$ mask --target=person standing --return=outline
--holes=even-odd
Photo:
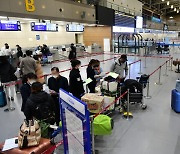
[[[42,49],[41,47],[42,56],[47,58],[50,54],[50,51],[46,44],[43,44]]]
[[[123,54],[119,59],[115,60],[115,62],[111,67],[111,71],[116,73],[119,74],[118,80],[121,82],[125,82],[124,81],[128,74],[128,68],[127,59],[127,55]]]
[[[16,45],[17,49],[17,58],[20,59],[18,58],[23,57],[23,55],[22,48],[18,45]]]
[[[76,48],[73,43],[72,43],[70,47],[69,57],[68,55],[68,57],[70,61],[76,59],[77,57],[76,58],[77,53],[76,52]]]
[[[80,99],[82,98],[80,97],[84,94],[85,90],[84,92],[83,82],[80,74],[79,68],[81,64],[82,63],[78,60],[72,60],[71,62],[72,70],[70,72],[69,78],[70,88],[70,92],[76,97]]]
[[[68,84],[68,80],[64,77],[59,74],[60,72],[59,73],[59,68],[55,67],[54,66],[51,70],[52,78],[51,76],[48,80],[48,85],[50,92],[51,95],[55,103],[55,117],[56,121],[55,119],[57,125],[59,126],[60,118],[60,113],[59,98],[59,89],[61,88],[66,91],[68,92],[69,90]]]
[[[18,80],[17,79],[17,77],[15,75],[16,70],[9,62],[6,56],[0,56],[0,79],[1,83],[5,86],[6,90],[6,94],[9,101],[12,100],[10,101],[14,101],[14,91],[15,89],[14,85],[14,81]]]
[[[24,112],[24,107],[25,109],[26,102],[29,97],[31,93],[31,85],[35,82],[37,81],[37,77],[36,75],[32,73],[28,73],[28,74],[23,76],[22,81],[23,85],[21,86],[20,91],[22,99],[22,102],[21,111]]]
[[[32,53],[32,51],[28,50],[26,52],[26,57],[21,60],[20,67],[21,72],[22,70],[23,75],[25,75],[29,73],[34,73],[35,75],[36,69],[36,63],[35,59],[34,59],[31,57]]]
[[[87,85],[90,91],[90,93],[95,93],[96,82],[95,75],[95,69],[94,71],[93,67],[96,61],[95,59],[91,59],[91,61],[90,61],[88,66],[86,70],[87,74],[87,78],[89,78],[93,81]]]
[[[11,54],[11,50],[8,44],[6,43],[5,42],[4,47],[1,48],[1,56],[10,56]]]

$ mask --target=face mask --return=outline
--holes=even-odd
[[[35,80],[31,80],[29,81],[30,85],[31,85],[36,82]]]
[[[52,77],[56,79],[57,78],[59,77],[56,75],[52,75]]]

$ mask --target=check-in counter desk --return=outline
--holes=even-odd
[[[91,48],[91,53],[98,53],[103,52],[102,47],[99,45],[92,45]]]

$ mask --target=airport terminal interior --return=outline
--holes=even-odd
[[[152,154],[180,154],[180,68],[180,0],[175,0],[0,0],[0,154],[52,154]]]

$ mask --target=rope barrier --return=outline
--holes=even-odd
[[[55,145],[54,145],[50,148],[43,152],[42,154],[48,154],[53,153],[54,150],[58,147],[63,144],[63,140],[62,140],[59,142]]]
[[[93,118],[95,118],[99,115],[105,111],[110,107],[113,105],[120,99],[126,95],[128,91],[126,91],[126,92],[121,95],[121,96],[116,99],[110,104],[98,113],[93,116]]]
[[[142,59],[138,60],[129,64],[130,65],[137,63],[141,61],[141,60]]]

